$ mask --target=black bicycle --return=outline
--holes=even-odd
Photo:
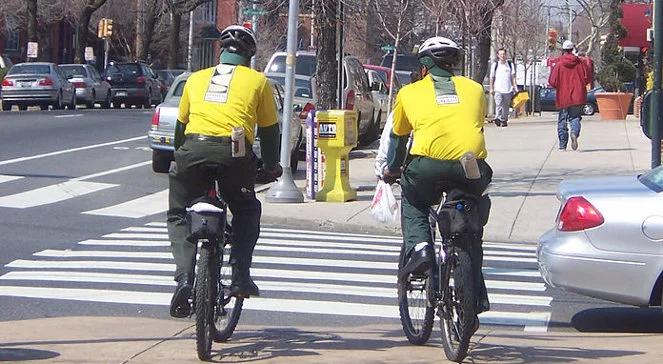
[[[231,270],[229,262],[229,247],[232,241],[232,229],[227,223],[227,206],[220,194],[218,178],[214,178],[214,184],[208,193],[208,202],[202,201],[197,202],[187,209],[187,215],[191,236],[198,244],[198,258],[194,283],[193,305],[196,318],[196,335],[197,353],[200,360],[210,360],[211,354],[212,342],[225,342],[231,337],[240,318],[243,302],[243,298],[234,297],[230,295],[231,275]]]
[[[471,337],[478,328],[479,323],[477,314],[475,292],[476,286],[473,274],[472,263],[468,249],[467,236],[466,232],[456,232],[463,229],[461,220],[478,219],[477,214],[472,211],[478,205],[470,200],[461,199],[444,202],[429,210],[429,218],[431,233],[435,242],[438,228],[441,238],[435,246],[436,262],[429,271],[421,274],[415,274],[399,271],[398,287],[399,310],[403,331],[411,344],[421,345],[427,342],[431,334],[436,310],[439,317],[442,334],[442,341],[446,357],[451,361],[460,362],[466,357]],[[402,247],[399,262],[399,268],[405,265],[406,258],[404,249]]]

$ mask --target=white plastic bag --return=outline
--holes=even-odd
[[[376,220],[382,223],[393,223],[397,222],[398,212],[398,204],[392,190],[391,186],[383,181],[379,180],[375,190],[375,194],[370,206],[370,215]]]

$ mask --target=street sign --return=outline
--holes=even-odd
[[[244,15],[249,16],[254,16],[254,15],[258,16],[262,16],[267,14],[269,12],[263,8],[255,8],[257,9],[249,8],[245,8],[243,11]]]
[[[36,42],[28,42],[27,47],[27,57],[30,58],[37,58],[38,56],[38,43]]]
[[[85,51],[84,56],[85,61],[90,61],[94,60],[94,52],[93,47],[85,47]]]
[[[385,45],[381,47],[381,50],[387,52],[395,50],[395,47],[391,45]]]

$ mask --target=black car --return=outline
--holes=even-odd
[[[540,99],[541,111],[558,111],[555,104],[556,94],[556,90],[553,88],[544,88],[546,87],[540,89]],[[587,98],[586,103],[583,107],[582,111],[584,115],[592,115],[598,111],[598,107],[595,95],[596,92],[603,92],[603,87],[596,87],[587,92]]]
[[[120,108],[123,103],[127,108],[132,106],[150,108],[152,105],[160,103],[162,99],[162,85],[156,74],[145,64],[141,62],[126,62],[124,63],[111,63],[104,73],[104,77],[111,85],[112,100],[114,108]]]

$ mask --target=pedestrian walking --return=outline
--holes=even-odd
[[[562,55],[553,68],[548,81],[551,87],[556,88],[556,106],[559,111],[557,128],[559,141],[559,150],[566,150],[570,136],[572,150],[577,150],[581,127],[581,120],[582,108],[586,102],[586,85],[590,83],[590,73],[585,62],[572,53],[575,47],[573,41],[567,40],[562,44]],[[569,134],[569,124],[571,129]]]
[[[512,61],[506,59],[506,49],[500,48],[497,53],[498,60],[492,64],[490,78],[490,94],[494,95],[495,105],[495,117],[494,121],[497,126],[507,127],[508,123],[509,110],[513,96],[517,90],[516,85],[516,68]]]

